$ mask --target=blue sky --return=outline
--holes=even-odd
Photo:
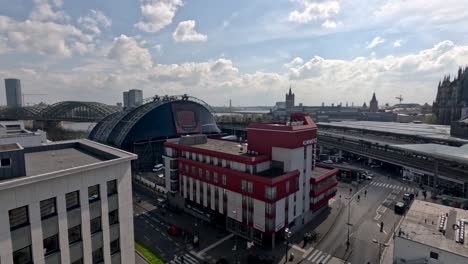
[[[226,105],[232,98],[234,105],[271,105],[282,99],[291,84],[299,102],[309,105],[354,102],[357,106],[369,100],[374,90],[381,104],[397,102],[395,96],[402,94],[406,102],[428,103],[434,99],[438,80],[445,74],[455,74],[458,66],[468,65],[468,28],[464,27],[468,21],[468,14],[461,8],[468,6],[468,0],[373,0],[277,0],[224,1],[206,0],[125,0],[114,1],[20,0],[14,1],[0,0],[0,78],[21,78],[24,93],[45,93],[49,96],[25,98],[28,104],[43,101],[50,103],[62,100],[100,101],[111,104],[122,100],[122,91],[133,88],[142,89],[146,98],[156,94],[192,94],[214,105]],[[0,104],[5,104],[5,98],[2,93]]]

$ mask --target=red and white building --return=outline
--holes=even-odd
[[[276,241],[283,239],[286,226],[293,232],[314,218],[320,210],[328,206],[328,202],[336,193],[336,169],[316,167],[315,162],[317,127],[308,114],[293,113],[290,122],[285,123],[263,123],[251,124],[247,129],[248,145],[237,142],[208,138],[204,135],[192,135],[170,140],[165,143],[165,178],[170,202],[177,203],[198,216],[215,224],[226,226],[228,230],[259,243],[274,247]]]

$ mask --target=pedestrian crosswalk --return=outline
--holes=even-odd
[[[181,256],[178,256],[173,260],[167,263],[174,264],[196,264],[200,263],[199,260],[190,254],[188,253],[185,254]]]
[[[333,258],[331,255],[318,249],[314,249],[311,253],[306,259],[305,263],[321,264],[325,264]]]
[[[386,188],[403,191],[404,192],[412,192],[416,189],[409,187],[403,186],[386,183],[380,182],[371,182],[370,185],[374,185],[373,186]]]

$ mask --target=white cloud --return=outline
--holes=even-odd
[[[157,32],[166,26],[172,23],[172,21],[178,8],[183,5],[182,0],[140,0],[140,8],[143,18],[134,26],[139,29],[146,32]]]
[[[336,28],[337,26],[336,22],[335,22],[331,20],[326,20],[326,21],[322,23],[322,27],[330,29],[332,28]]]
[[[110,60],[111,59],[119,61],[122,65],[127,66],[135,66],[145,68],[149,68],[153,65],[151,56],[148,50],[144,48],[142,48],[134,38],[125,35],[121,35],[115,38],[112,46],[107,56]]]
[[[288,20],[293,22],[300,23],[306,23],[320,19],[326,19],[331,17],[339,13],[340,9],[340,4],[338,0],[324,0],[320,1],[312,0],[293,0],[299,3],[304,8],[301,11],[295,10],[289,14]]]
[[[368,49],[374,48],[376,46],[385,42],[386,40],[381,38],[380,36],[376,36],[378,37],[374,37],[372,41],[367,46]]]
[[[110,19],[104,15],[101,11],[97,10],[89,10],[88,14],[86,15],[87,16],[79,17],[78,22],[84,29],[94,34],[98,35],[100,34],[102,29],[110,27],[112,23]]]
[[[400,39],[401,40],[397,40],[393,42],[393,47],[397,48],[402,46],[401,45],[402,40]]]
[[[188,21],[184,21],[180,22],[175,30],[172,35],[174,40],[177,42],[195,42],[199,41],[202,42],[207,40],[207,36],[199,33],[195,31],[196,22],[193,20],[186,20]]]
[[[290,79],[294,80],[298,87],[302,87],[302,97],[318,93],[323,101],[334,102],[338,100],[352,100],[361,102],[369,100],[374,89],[378,97],[383,98],[383,102],[387,100],[393,100],[394,93],[405,93],[408,100],[416,102],[431,102],[434,98],[436,91],[437,81],[445,74],[456,71],[459,65],[464,65],[468,59],[468,46],[458,46],[450,41],[443,41],[431,48],[412,54],[401,56],[388,56],[380,58],[370,57],[360,57],[350,60],[331,60],[315,57],[301,64],[296,63],[289,70]]]
[[[155,51],[157,55],[161,55],[162,53],[162,46],[161,44],[157,44],[153,46],[153,48]]]
[[[65,21],[69,19],[69,16],[64,12],[60,10],[55,10],[62,7],[63,3],[62,1],[37,0],[33,0],[34,5],[32,11],[30,15],[30,19],[36,21]]]
[[[72,25],[63,24],[59,24],[52,22],[46,22],[26,20],[27,21],[17,21],[8,17],[0,16],[0,37],[6,38],[6,45],[13,50],[21,52],[32,52],[44,55],[63,57],[70,57],[74,52],[82,54],[90,51],[94,49],[93,39],[92,36],[85,34]]]

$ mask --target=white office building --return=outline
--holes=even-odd
[[[76,140],[52,143],[47,145],[24,148],[17,144],[0,145],[0,264],[19,264],[92,263],[134,263],[133,215],[131,181],[131,160],[137,159],[136,155],[87,140]]]
[[[29,147],[42,145],[48,143],[47,137],[47,133],[44,131],[38,130],[34,132],[25,129],[23,121],[0,121],[0,145],[7,144],[17,143],[24,147]]]
[[[466,239],[467,235],[465,227],[468,225],[468,211],[460,209],[419,200],[414,201],[401,224],[394,241],[394,254],[393,263],[398,264],[408,263],[417,264],[464,264],[468,263],[468,245]]]

